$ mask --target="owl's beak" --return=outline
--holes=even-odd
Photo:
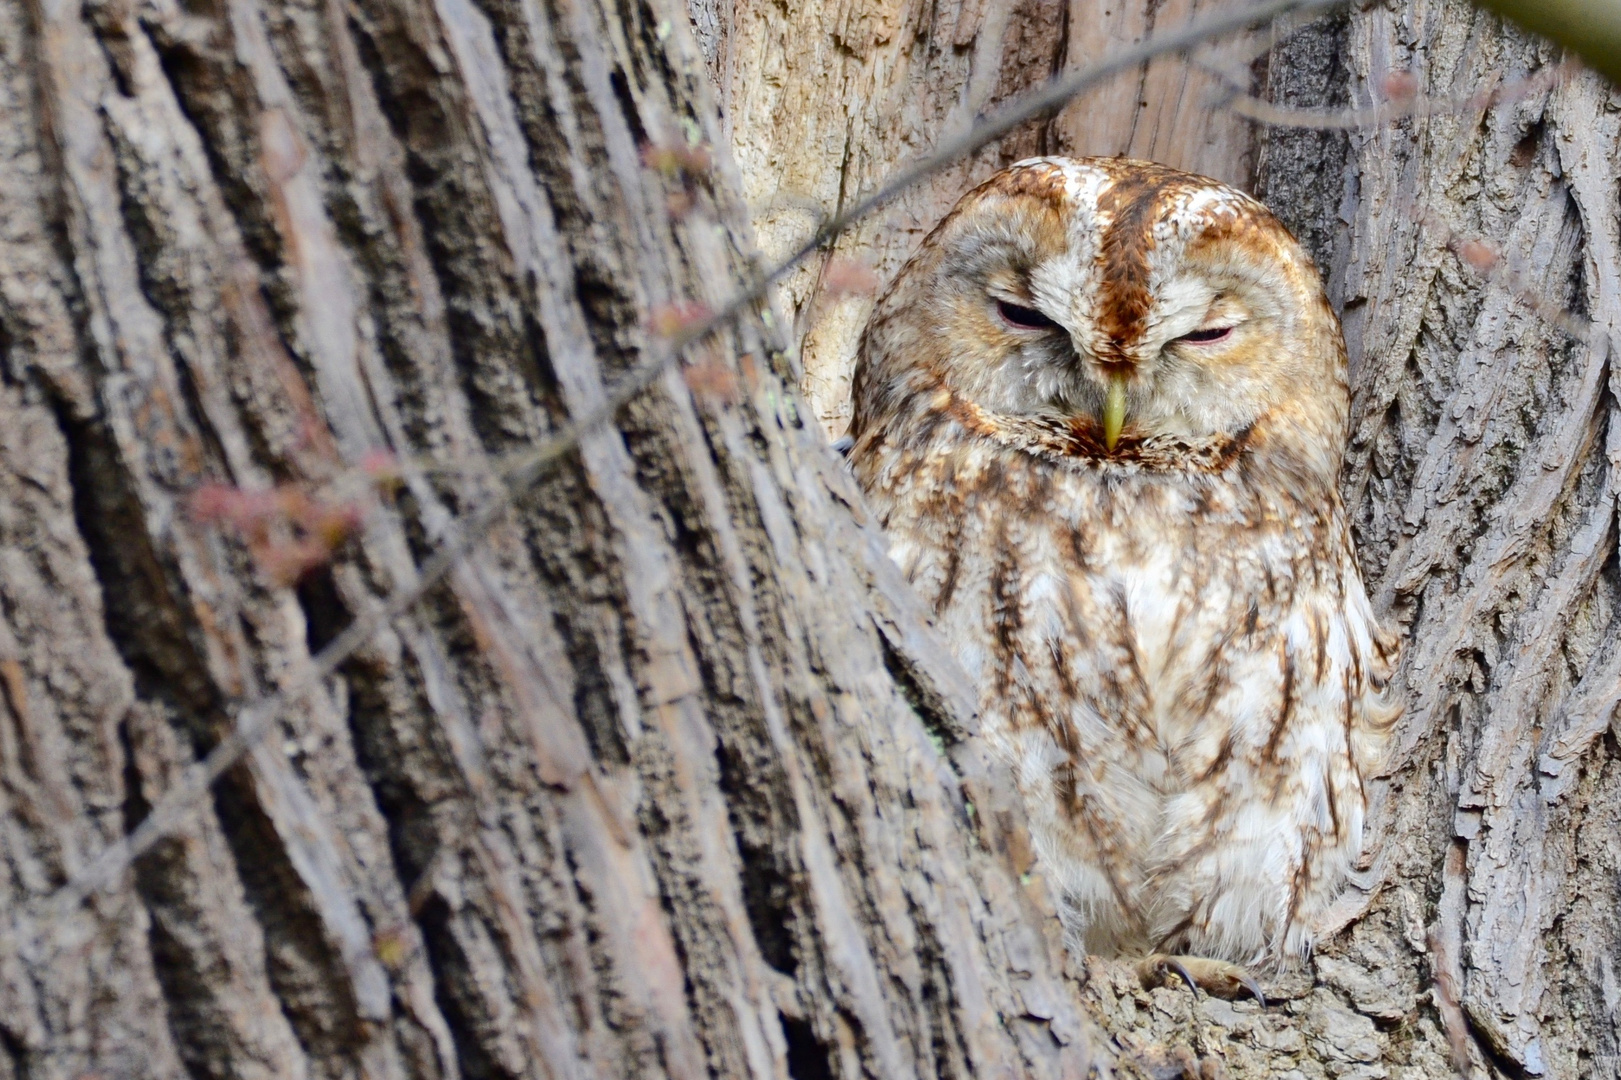
[[[1106,447],[1111,452],[1115,448],[1124,425],[1127,401],[1126,394],[1126,374],[1122,371],[1112,371],[1108,373],[1108,388],[1103,417],[1104,439]]]

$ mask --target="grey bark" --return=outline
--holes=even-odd
[[[1621,776],[1614,723],[1621,692],[1615,483],[1621,456],[1612,339],[1621,311],[1621,250],[1617,244],[1618,136],[1615,91],[1586,71],[1516,102],[1353,133],[1339,212],[1348,223],[1327,264],[1357,368],[1352,444],[1344,485],[1375,600],[1407,629],[1408,717],[1383,803],[1373,818],[1388,851],[1384,891],[1346,942],[1367,951],[1404,908],[1424,911],[1435,941],[1426,966],[1456,966],[1469,1030],[1494,1067],[1531,1074],[1612,1076],[1621,1071],[1621,1003],[1614,969],[1621,952]],[[1398,13],[1379,7],[1352,14],[1342,39],[1351,100],[1368,101],[1388,70],[1411,69],[1428,97],[1464,98],[1561,60],[1557,51],[1460,4],[1417,3]],[[1470,242],[1490,246],[1496,265],[1471,264]]]
[[[1590,74],[1501,104],[1349,133],[1259,132],[1208,105],[1215,77],[1156,64],[1094,121],[1085,103],[974,158],[844,245],[887,274],[963,186],[1031,149],[1146,153],[1257,187],[1318,252],[1351,337],[1359,396],[1346,484],[1372,589],[1410,636],[1403,750],[1381,788],[1369,865],[1336,933],[1264,1010],[1139,987],[1125,967],[1065,955],[1003,775],[979,755],[960,677],[932,640],[812,419],[777,325],[760,316],[695,354],[697,395],[674,373],[568,456],[444,585],[322,686],[300,675],[312,651],[402,586],[468,507],[497,488],[496,463],[590,409],[649,347],[649,320],[664,304],[723,301],[751,272],[746,212],[772,237],[838,207],[996,99],[1201,4],[1048,4],[696,5],[692,30],[677,6],[380,0],[0,3],[0,1077],[1081,1076],[1087,1052],[1119,1076],[1449,1076],[1453,1037],[1478,1074],[1609,1077],[1621,1073],[1621,754],[1613,724],[1621,687],[1614,479],[1621,464],[1608,343],[1618,313],[1617,106]],[[1420,0],[1228,45],[1207,56],[1287,105],[1368,105],[1408,66],[1426,97],[1453,100],[1553,62],[1555,53],[1454,0]],[[238,543],[188,516],[186,497],[203,480],[333,491],[378,446],[427,464],[331,563],[291,589],[270,582]],[[255,694],[279,688],[297,703],[170,839],[64,919],[47,902],[99,849],[128,832]],[[818,266],[787,290],[796,332],[843,321],[804,351],[806,374],[834,386],[864,300],[818,309]],[[736,144],[740,168],[666,178],[641,165],[642,145]],[[1485,278],[1454,252],[1473,237],[1502,254]],[[819,141],[798,144],[790,124],[815,120]]]

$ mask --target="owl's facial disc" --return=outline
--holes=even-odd
[[[1335,474],[1341,458],[1333,451],[1348,408],[1343,340],[1311,259],[1267,209],[1240,192],[1201,177],[1125,159],[1035,159],[1009,168],[963,197],[897,277],[868,324],[856,386],[856,428],[905,415],[903,405],[926,412],[963,399],[991,417],[1057,419],[1110,457],[1135,454],[1138,444],[1191,447],[1239,442],[1251,453],[1290,453],[1326,477]]]

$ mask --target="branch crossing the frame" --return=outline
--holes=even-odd
[[[1070,74],[1060,76],[977,121],[968,132],[948,142],[824,224],[803,246],[706,318],[692,320],[652,346],[600,405],[572,420],[534,448],[509,457],[499,470],[507,488],[457,522],[458,529],[419,568],[415,581],[399,589],[380,606],[359,617],[315,655],[287,688],[239,704],[234,729],[201,760],[190,766],[129,835],[103,849],[63,886],[40,902],[43,916],[67,915],[94,894],[120,878],[130,864],[179,826],[192,806],[221,775],[236,765],[273,726],[270,721],[277,709],[326,680],[396,618],[405,613],[447,576],[551,465],[572,450],[586,433],[604,424],[646,389],[691,345],[727,327],[765,300],[771,289],[804,260],[907,189],[967,155],[985,147],[1027,121],[1050,114],[1102,80],[1160,56],[1184,53],[1210,40],[1291,14],[1330,8],[1344,0],[1263,0],[1257,3],[1196,19]]]

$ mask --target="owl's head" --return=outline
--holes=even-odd
[[[880,301],[863,338],[856,376],[855,438],[964,400],[993,422],[1039,418],[1069,424],[1100,457],[1130,455],[1146,445],[1200,446],[1223,440],[1306,458],[1293,464],[1332,480],[1340,465],[1347,409],[1345,353],[1339,328],[1310,257],[1267,209],[1241,192],[1204,178],[1133,160],[1044,158],[1017,163],[964,196],[924,243]]]

